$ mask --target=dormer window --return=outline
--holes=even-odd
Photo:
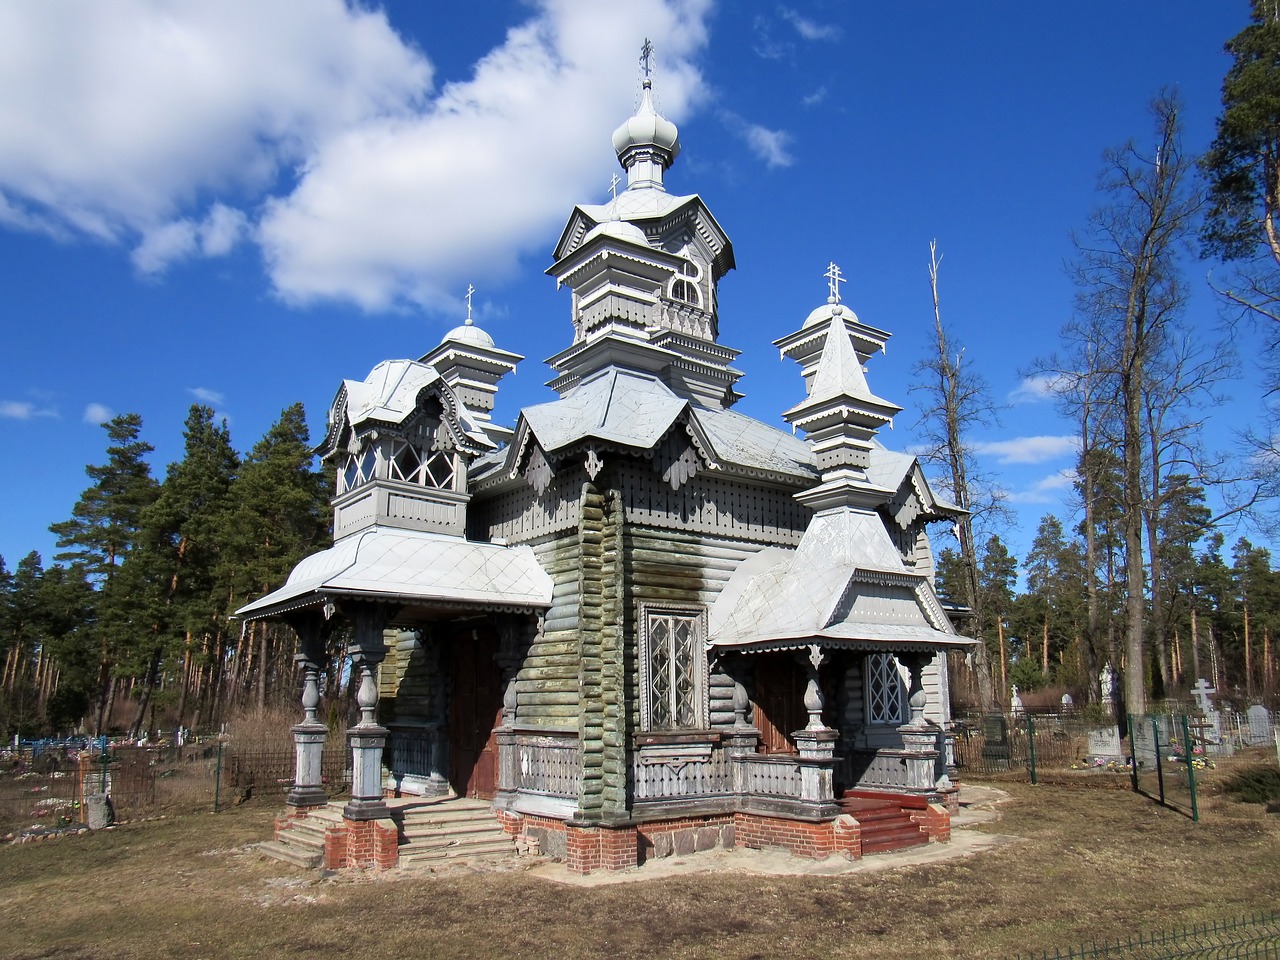
[[[670,299],[677,302],[685,303],[695,306],[700,306],[701,302],[697,281],[700,277],[700,272],[696,264],[691,260],[686,260],[681,261],[680,274],[671,281],[670,288]]]
[[[374,448],[370,446],[358,453],[350,454],[347,458],[339,478],[340,493],[352,490],[373,480],[376,472],[377,456]]]

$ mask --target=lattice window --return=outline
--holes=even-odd
[[[646,731],[665,731],[706,729],[706,658],[703,646],[703,615],[701,611],[642,607],[641,662],[641,683],[644,691],[642,725]]]
[[[377,461],[376,450],[371,446],[358,453],[349,455],[344,465],[340,478],[341,492],[349,491],[371,481],[375,475]]]
[[[904,687],[900,667],[896,658],[888,654],[869,654],[866,659],[866,673],[867,721],[868,725],[898,725],[904,722]]]
[[[397,441],[392,445],[388,466],[389,478],[439,489],[453,489],[456,473],[456,460],[453,451],[433,450],[424,457],[418,445],[405,441]]]

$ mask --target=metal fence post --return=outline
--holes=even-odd
[[[1158,781],[1159,797],[1159,801],[1163,806],[1165,803],[1165,787],[1163,773],[1158,721],[1156,717],[1152,717],[1151,720],[1153,731],[1153,741],[1155,753],[1155,762]]]
[[[220,740],[218,746],[215,770],[215,793],[214,810],[215,814],[220,812],[220,784],[224,752],[224,743]]]
[[[1027,723],[1029,755],[1030,779],[1033,785],[1037,785],[1037,775],[1035,745],[1035,733],[1033,716],[1029,711],[1026,715]]]
[[[1136,740],[1134,734],[1134,716],[1129,712],[1126,716],[1126,722],[1127,730],[1130,746],[1130,752],[1129,759],[1132,785],[1134,792],[1139,792],[1139,786],[1138,771],[1136,755]]]
[[[1187,768],[1191,810],[1191,817],[1193,822],[1199,822],[1194,760],[1194,751],[1191,739],[1190,725],[1188,716],[1184,714],[1182,718],[1182,727],[1184,742],[1184,754]]]

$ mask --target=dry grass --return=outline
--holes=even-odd
[[[766,877],[716,873],[585,888],[565,887],[518,872],[457,872],[412,880],[346,876],[324,880],[263,859],[245,847],[268,836],[275,805],[258,801],[221,814],[183,814],[62,841],[0,849],[0,927],[6,956],[16,958],[189,958],[283,956],[383,958],[554,957],[858,958],[1007,957],[1140,929],[1151,930],[1273,907],[1280,899],[1280,817],[1221,798],[1205,800],[1203,823],[1195,824],[1128,792],[1012,784],[1001,822],[975,828],[1024,838],[979,856],[909,868],[841,876]]]

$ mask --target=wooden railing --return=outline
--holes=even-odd
[[[657,800],[671,798],[710,797],[727,795],[734,792],[733,763],[722,750],[713,750],[708,760],[685,762],[645,762],[643,752],[636,753],[633,762],[633,777],[636,800]]]
[[[742,766],[742,793],[747,796],[759,796],[792,798],[800,796],[801,784],[801,762],[798,757],[787,755],[776,755],[770,756],[753,754],[737,759]]]
[[[514,748],[516,752],[516,786],[519,790],[557,798],[573,799],[577,798],[580,773],[579,744],[575,735],[549,735],[517,734]]]

